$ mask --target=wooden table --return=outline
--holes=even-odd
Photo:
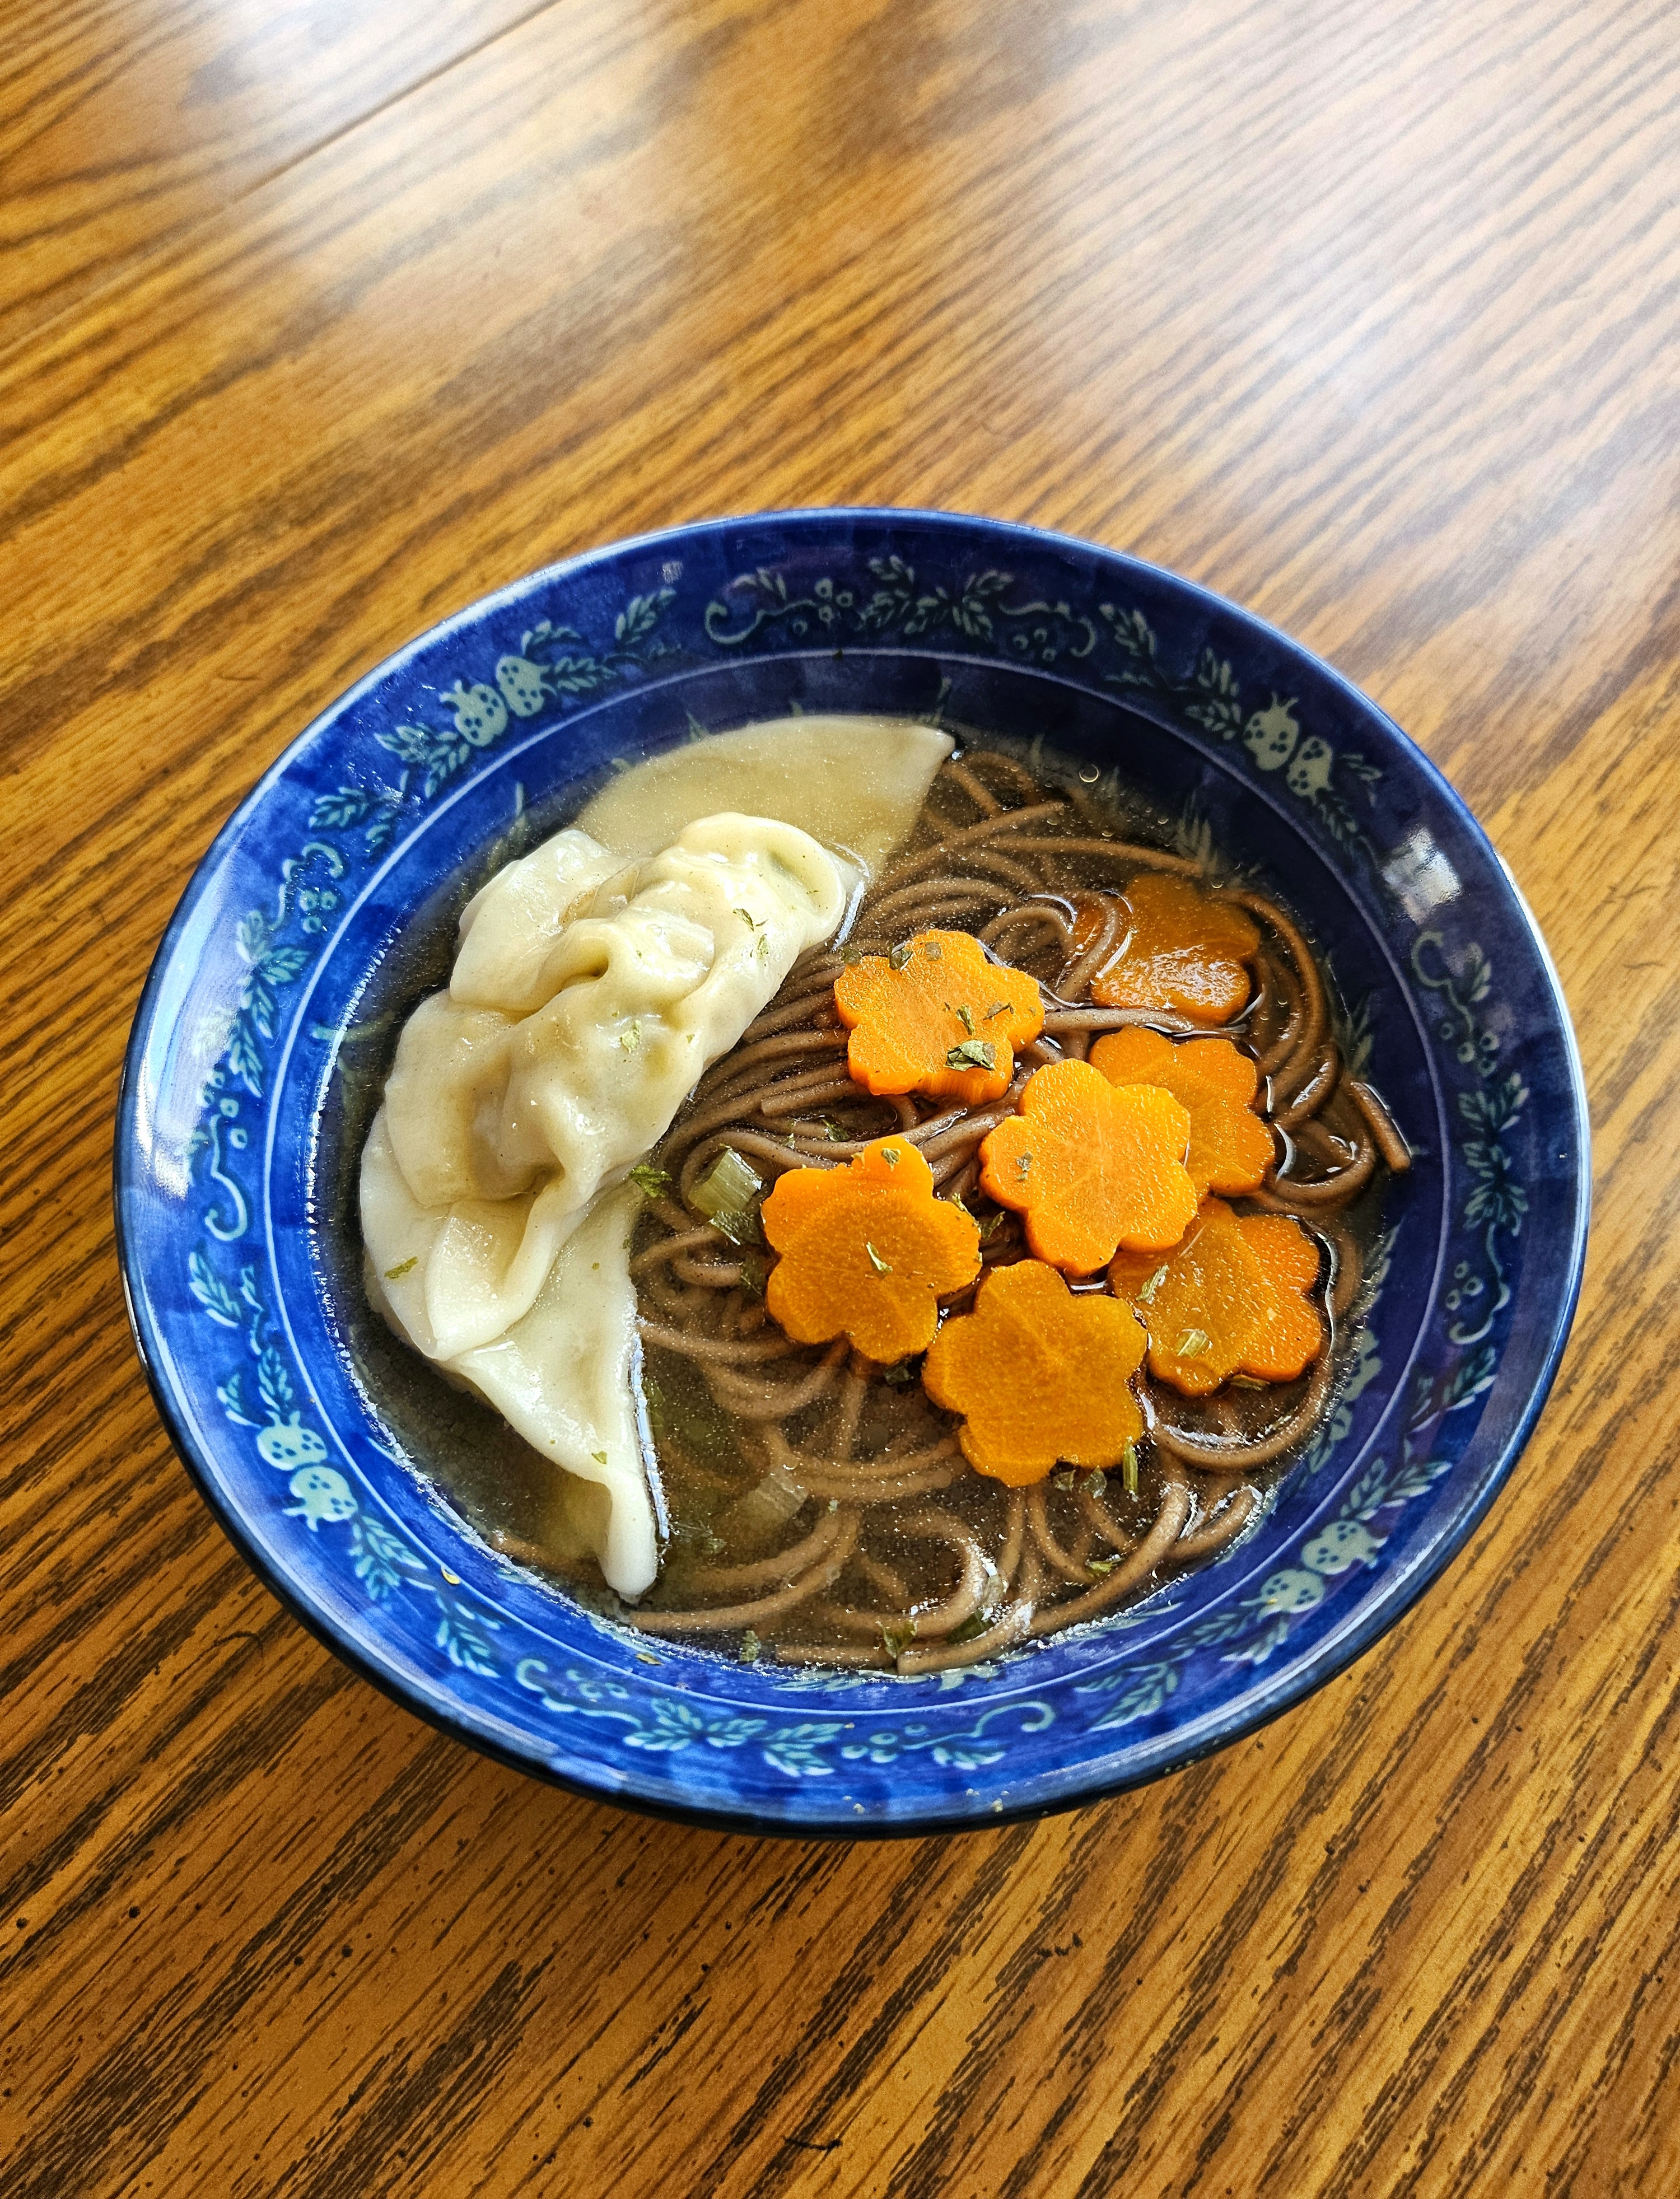
[[[0,79],[0,595],[6,1076],[0,2184],[5,2197],[628,2194],[1033,2199],[1141,2194],[1661,2194],[1680,2189],[1675,1295],[1680,1279],[1680,963],[1666,935],[1679,883],[1680,43],[1662,0],[437,0],[422,9],[359,0],[12,0]],[[1420,1609],[1348,1674],[1246,1745],[1115,1804],[974,1837],[853,1849],[697,1834],[574,1800],[466,1753],[349,1677],[245,1572],[171,1455],[126,1336],[107,1195],[113,1099],[129,1016],[168,910],[229,807],[320,705],[423,626],[529,568],[615,535],[721,510],[833,499],[941,505],[1065,527],[1192,574],[1292,630],[1360,680],[1443,764],[1490,827],[1551,941],[1579,1024],[1597,1135],[1597,1225],[1581,1315],[1549,1412],[1495,1514]]]

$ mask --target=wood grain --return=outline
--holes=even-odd
[[[1680,595],[1672,555],[1680,458],[1680,56],[1665,5],[1560,0],[1067,0],[1000,11],[974,0],[575,0],[569,6],[341,11],[353,64],[324,72],[283,132],[252,108],[200,126],[188,66],[308,36],[309,9],[89,5],[20,12],[0,96],[10,234],[35,238],[0,376],[0,749],[7,1098],[0,1488],[0,2193],[14,2196],[714,2193],[732,2199],[1106,2199],[1106,2195],[1660,2194],[1680,2187],[1680,1840],[1674,1289],[1680,1281],[1680,971],[1663,928],[1680,884]],[[1409,726],[1477,806],[1543,922],[1576,1012],[1594,1106],[1598,1208],[1585,1298],[1554,1403],[1496,1514],[1420,1609],[1350,1672],[1247,1745],[1126,1799],[1034,1827],[864,1851],[697,1834],[569,1799],[456,1749],[347,1677],[243,1572],[169,1454],[126,1340],[106,1199],[111,1113],[126,1023],[172,901],[226,810],[316,708],[432,618],[543,561],[631,529],[722,510],[840,499],[936,504],[1057,524],[1141,552],[1236,596],[1333,658]],[[76,131],[114,131],[147,192],[92,176]],[[152,67],[170,95],[124,108]]]

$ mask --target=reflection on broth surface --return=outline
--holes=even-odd
[[[372,1321],[356,1331],[364,1379],[405,1450],[496,1548],[639,1630],[738,1656],[918,1674],[977,1660],[1105,1615],[1224,1549],[1248,1529],[1330,1405],[1377,1238],[1384,1178],[1409,1157],[1377,1094],[1350,1070],[1326,975],[1288,913],[1212,855],[1182,853],[1147,806],[1053,755],[860,720],[857,751],[871,808],[846,843],[832,798],[799,812],[798,778],[779,756],[798,722],[739,734],[728,794],[764,833],[713,832],[704,742],[653,764],[639,821],[633,772],[581,814],[615,857],[692,840],[732,869],[690,974],[602,1006],[610,1074],[635,1078],[651,1124],[623,1188],[635,1139],[591,1128],[603,1191],[532,1254],[533,1233],[578,1166],[546,1087],[507,1139],[517,1062],[544,1061],[538,955],[524,951],[521,998],[503,1009],[426,1004],[466,1067],[441,1072],[405,1037],[400,1073],[423,1064],[431,1111],[403,1117],[399,1076],[365,1144],[361,1194],[371,1299],[434,1368]],[[603,918],[608,860],[589,871],[590,907],[542,905],[574,1021],[587,1006],[563,975],[591,925],[634,923],[663,857],[620,878]],[[463,1216],[503,1247],[459,1321],[435,1251]],[[452,903],[388,987],[386,1035],[444,970]],[[704,1027],[709,1066],[697,1082],[672,1068],[703,988],[735,987]],[[773,835],[808,825],[826,845],[847,913],[838,930],[802,849]],[[347,1094],[338,1182],[344,1199],[377,1094]],[[648,919],[661,948],[701,907],[688,887]],[[806,899],[778,930],[786,863],[807,864]],[[481,1319],[525,1257],[547,1279]],[[847,752],[848,720],[817,720],[831,767]],[[623,1414],[605,1391],[621,1333]]]

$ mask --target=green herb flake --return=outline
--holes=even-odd
[[[971,1038],[974,1035],[975,1027],[972,1013],[965,1005],[960,1005],[948,1012],[954,1013],[960,1023],[968,1036]]]
[[[1125,1448],[1122,1460],[1122,1470],[1123,1487],[1128,1496],[1135,1497],[1139,1492],[1139,1464],[1135,1447],[1129,1443]]]
[[[913,944],[909,942],[903,942],[891,948],[888,956],[889,966],[895,971],[902,971],[907,965],[913,953]]]
[[[1190,1327],[1181,1331],[1175,1349],[1175,1356],[1184,1358],[1193,1358],[1204,1355],[1210,1349],[1211,1339],[1207,1333],[1199,1328]]]
[[[757,936],[755,949],[756,958],[761,964],[767,965],[770,958],[770,942],[767,930],[761,930]]]
[[[748,926],[749,930],[755,932],[761,928],[760,920],[756,919],[744,907],[736,907],[732,912]]]
[[[1064,1469],[1053,1474],[1052,1479],[1053,1487],[1065,1491],[1070,1491],[1074,1488],[1075,1474],[1072,1469]]]
[[[946,1057],[947,1068],[960,1070],[977,1070],[995,1071],[996,1065],[996,1050],[990,1041],[971,1037],[949,1050]]]
[[[1030,1152],[1024,1152],[1018,1157],[1016,1164],[1018,1177],[1023,1179],[1028,1175],[1032,1164],[1033,1155]]]
[[[1146,1304],[1152,1303],[1157,1291],[1169,1272],[1165,1264],[1157,1269],[1137,1292],[1137,1302]]]
[[[740,1660],[745,1663],[753,1663],[758,1661],[761,1654],[761,1645],[760,1638],[755,1630],[750,1628],[744,1632],[740,1646]]]
[[[417,1263],[417,1256],[411,1256],[408,1259],[384,1271],[385,1280],[391,1281],[398,1280],[412,1270]]]
[[[592,1451],[592,1455],[597,1463],[605,1466],[609,1461],[609,1453],[604,1449]]]
[[[976,1640],[987,1632],[996,1623],[995,1615],[977,1610],[964,1620],[944,1638],[948,1646],[959,1646]]]
[[[896,1167],[901,1156],[900,1150],[889,1146],[882,1146],[880,1157],[890,1168]]]
[[[907,1357],[885,1369],[883,1378],[886,1384],[895,1388],[904,1388],[913,1385],[917,1378],[916,1367],[913,1359]]]
[[[1008,1012],[1008,1003],[1005,1001],[997,1001],[987,1010],[983,1020],[989,1021]]]
[[[627,1053],[633,1053],[639,1047],[641,1038],[639,1024],[633,1022],[628,1030],[620,1035],[619,1042],[621,1048]]]
[[[904,1623],[882,1622],[879,1629],[883,1645],[889,1654],[895,1658],[909,1647],[915,1638],[915,1620],[912,1618]]]
[[[1112,1572],[1118,1560],[1114,1559],[1088,1560],[1087,1572],[1100,1578],[1105,1578]]]
[[[669,1172],[645,1161],[629,1170],[629,1181],[650,1199],[662,1196],[669,1192],[673,1185],[673,1178]]]
[[[995,1209],[980,1222],[978,1227],[979,1241],[983,1245],[989,1243],[1003,1227],[1009,1216],[1003,1209]]]
[[[871,1242],[866,1240],[864,1248],[877,1275],[887,1275],[894,1272],[890,1263],[883,1258]]]
[[[936,942],[929,942],[924,946],[924,953],[928,960],[936,961],[942,960],[942,950]]]

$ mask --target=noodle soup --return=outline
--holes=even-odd
[[[833,761],[857,755],[853,808],[835,773],[737,779],[738,810],[697,816],[656,772],[653,825],[627,776],[615,790],[614,847],[559,833],[466,924],[451,985],[411,1018],[363,1158],[362,1210],[374,1304],[453,1386],[394,1349],[378,1374],[438,1399],[421,1444],[438,1483],[497,1547],[605,1613],[659,1638],[738,1657],[916,1675],[987,1659],[1104,1617],[1228,1548],[1250,1529],[1330,1408],[1377,1242],[1384,1181],[1409,1155],[1378,1094],[1349,1068],[1344,1018],[1321,964],[1284,907],[1219,860],[1181,850],[1145,802],[1045,753],[835,720]],[[791,733],[762,729],[778,758]]]

